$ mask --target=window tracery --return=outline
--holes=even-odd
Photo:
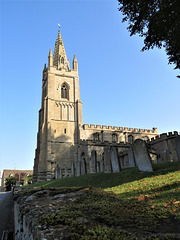
[[[61,98],[63,98],[68,99],[69,95],[68,97],[68,88],[64,82],[61,87]]]

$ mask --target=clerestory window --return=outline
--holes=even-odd
[[[131,135],[129,135],[128,138],[128,143],[132,144],[134,140],[133,136]]]
[[[115,134],[112,134],[112,142],[118,142],[118,138],[117,134],[113,133]]]
[[[93,141],[99,141],[100,140],[99,135],[99,133],[97,132],[93,134]]]

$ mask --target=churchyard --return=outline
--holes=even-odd
[[[124,169],[119,173],[100,173],[84,175],[79,177],[72,177],[43,182],[28,186],[20,193],[15,196],[17,200],[17,209],[16,214],[19,224],[16,229],[24,227],[24,231],[20,234],[26,234],[27,239],[33,234],[46,239],[77,239],[174,239],[180,239],[180,161],[173,163],[153,164],[153,172],[139,172],[137,168]],[[21,224],[22,214],[24,223]]]

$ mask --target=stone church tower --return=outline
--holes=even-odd
[[[82,117],[82,103],[80,99],[78,68],[78,64],[75,54],[74,56],[72,69],[70,69],[70,65],[66,55],[63,41],[59,30],[55,46],[54,55],[50,49],[48,59],[48,67],[44,66],[42,82],[42,99],[41,108],[39,112],[39,122],[37,138],[37,145],[34,162],[33,182],[69,176],[98,172],[107,172],[107,163],[109,173],[112,169],[113,163],[115,158],[120,168],[132,167],[132,160],[133,156],[132,151],[132,143],[138,139],[147,141],[157,135],[157,129],[142,129],[123,127],[90,124],[83,124]],[[112,156],[110,158],[110,152]]]
[[[42,99],[41,108],[39,112],[39,122],[37,138],[37,146],[34,163],[34,181],[49,180],[52,178],[52,172],[54,172],[54,168],[59,165],[62,166],[70,167],[72,160],[77,160],[78,156],[79,131],[78,128],[79,124],[82,124],[82,103],[80,99],[78,68],[78,64],[75,54],[73,61],[73,68],[70,69],[69,59],[68,61],[61,34],[59,29],[57,40],[56,40],[54,53],[53,56],[50,48],[48,59],[48,67],[44,66],[42,82]]]

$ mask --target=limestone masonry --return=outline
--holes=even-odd
[[[44,66],[42,81],[42,99],[41,108],[39,111],[39,121],[37,139],[37,146],[35,154],[33,176],[34,174],[34,181],[50,180],[51,179],[74,175],[78,176],[83,174],[103,171],[104,172],[119,172],[121,168],[135,166],[132,144],[136,139],[144,140],[146,145],[147,141],[157,136],[157,128],[151,129],[153,130],[111,126],[88,124],[83,124],[82,113],[82,103],[80,99],[80,95],[78,69],[78,64],[75,54],[73,61],[73,68],[70,70],[70,64],[67,58],[61,34],[59,29],[53,56],[50,48],[48,59],[48,67]],[[162,160],[161,154],[152,149],[149,153],[151,157],[151,160],[158,161]]]

